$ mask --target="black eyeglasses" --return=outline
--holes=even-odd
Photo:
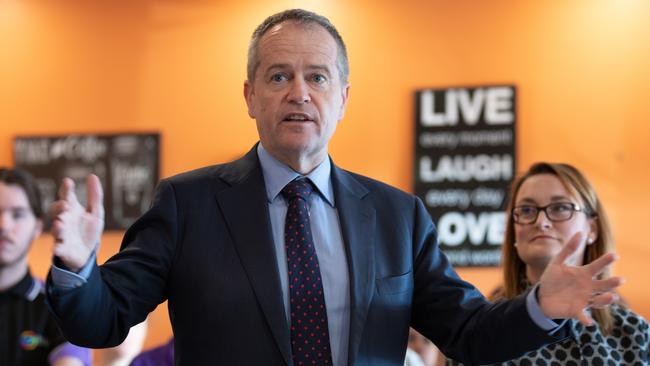
[[[548,219],[553,222],[560,222],[570,220],[575,212],[584,210],[577,204],[568,202],[556,202],[542,207],[529,205],[525,205],[514,207],[512,210],[512,216],[515,223],[520,224],[531,224],[537,221],[538,216],[541,211],[544,211]]]

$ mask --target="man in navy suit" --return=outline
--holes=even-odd
[[[94,254],[103,226],[102,192],[97,176],[88,177],[88,209],[78,204],[71,179],[64,180],[54,210],[55,261],[48,282],[50,304],[69,340],[94,348],[119,344],[131,326],[143,320],[156,306],[167,299],[175,338],[176,364],[273,365],[313,364],[356,365],[401,365],[404,360],[409,324],[429,338],[446,354],[467,364],[489,363],[508,359],[569,335],[562,323],[551,319],[577,318],[589,324],[587,306],[605,306],[616,298],[611,291],[620,284],[620,279],[598,280],[594,277],[615,259],[611,254],[585,267],[573,267],[563,263],[585,240],[578,234],[550,264],[539,286],[520,298],[499,304],[490,304],[473,286],[459,279],[439,249],[434,226],[420,199],[384,184],[337,167],[328,156],[328,143],[344,113],[349,94],[348,63],[344,42],[331,23],[319,15],[301,10],[290,10],[268,17],[255,31],[249,48],[248,73],[243,90],[250,116],[256,120],[260,140],[249,153],[237,161],[184,173],[161,181],[151,208],[126,232],[120,252],[100,267],[96,265]],[[301,200],[307,203],[310,244],[310,267],[322,288],[313,302],[323,309],[317,334],[304,334],[304,341],[312,350],[326,342],[325,352],[304,355],[300,331],[305,323],[296,313],[294,288],[296,264],[288,242],[294,234],[285,218],[291,211],[284,191],[297,180],[312,193]]]

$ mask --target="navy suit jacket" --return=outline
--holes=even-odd
[[[125,338],[130,327],[143,320],[157,305],[166,300],[175,337],[176,363],[184,365],[292,365],[290,339],[272,238],[264,180],[254,147],[246,156],[231,163],[203,168],[160,181],[151,209],[126,232],[120,252],[101,266],[94,268],[87,283],[74,290],[58,291],[49,283],[49,302],[64,332],[70,341],[87,347],[105,347],[117,345]],[[473,286],[459,279],[438,247],[435,228],[424,206],[418,198],[374,180],[345,171],[333,165],[331,178],[349,265],[350,301],[349,365],[403,365],[409,324],[431,339],[444,353],[469,365],[504,360],[566,336],[564,329],[551,336],[534,324],[527,312],[524,296],[501,304],[490,304]]]

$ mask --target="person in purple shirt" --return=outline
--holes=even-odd
[[[174,363],[174,342],[173,338],[166,343],[162,345],[149,350],[145,351],[140,354],[132,361],[131,366],[172,366]]]

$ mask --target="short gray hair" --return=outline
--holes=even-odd
[[[247,79],[252,82],[254,78],[256,70],[259,65],[260,61],[258,57],[258,48],[260,40],[265,33],[275,26],[284,22],[289,21],[295,22],[302,25],[317,25],[321,26],[333,37],[338,46],[337,65],[341,82],[347,82],[349,75],[349,65],[346,47],[344,42],[338,31],[330,21],[325,17],[315,13],[301,9],[290,9],[270,16],[263,21],[255,30],[252,35],[248,50],[247,71]]]

